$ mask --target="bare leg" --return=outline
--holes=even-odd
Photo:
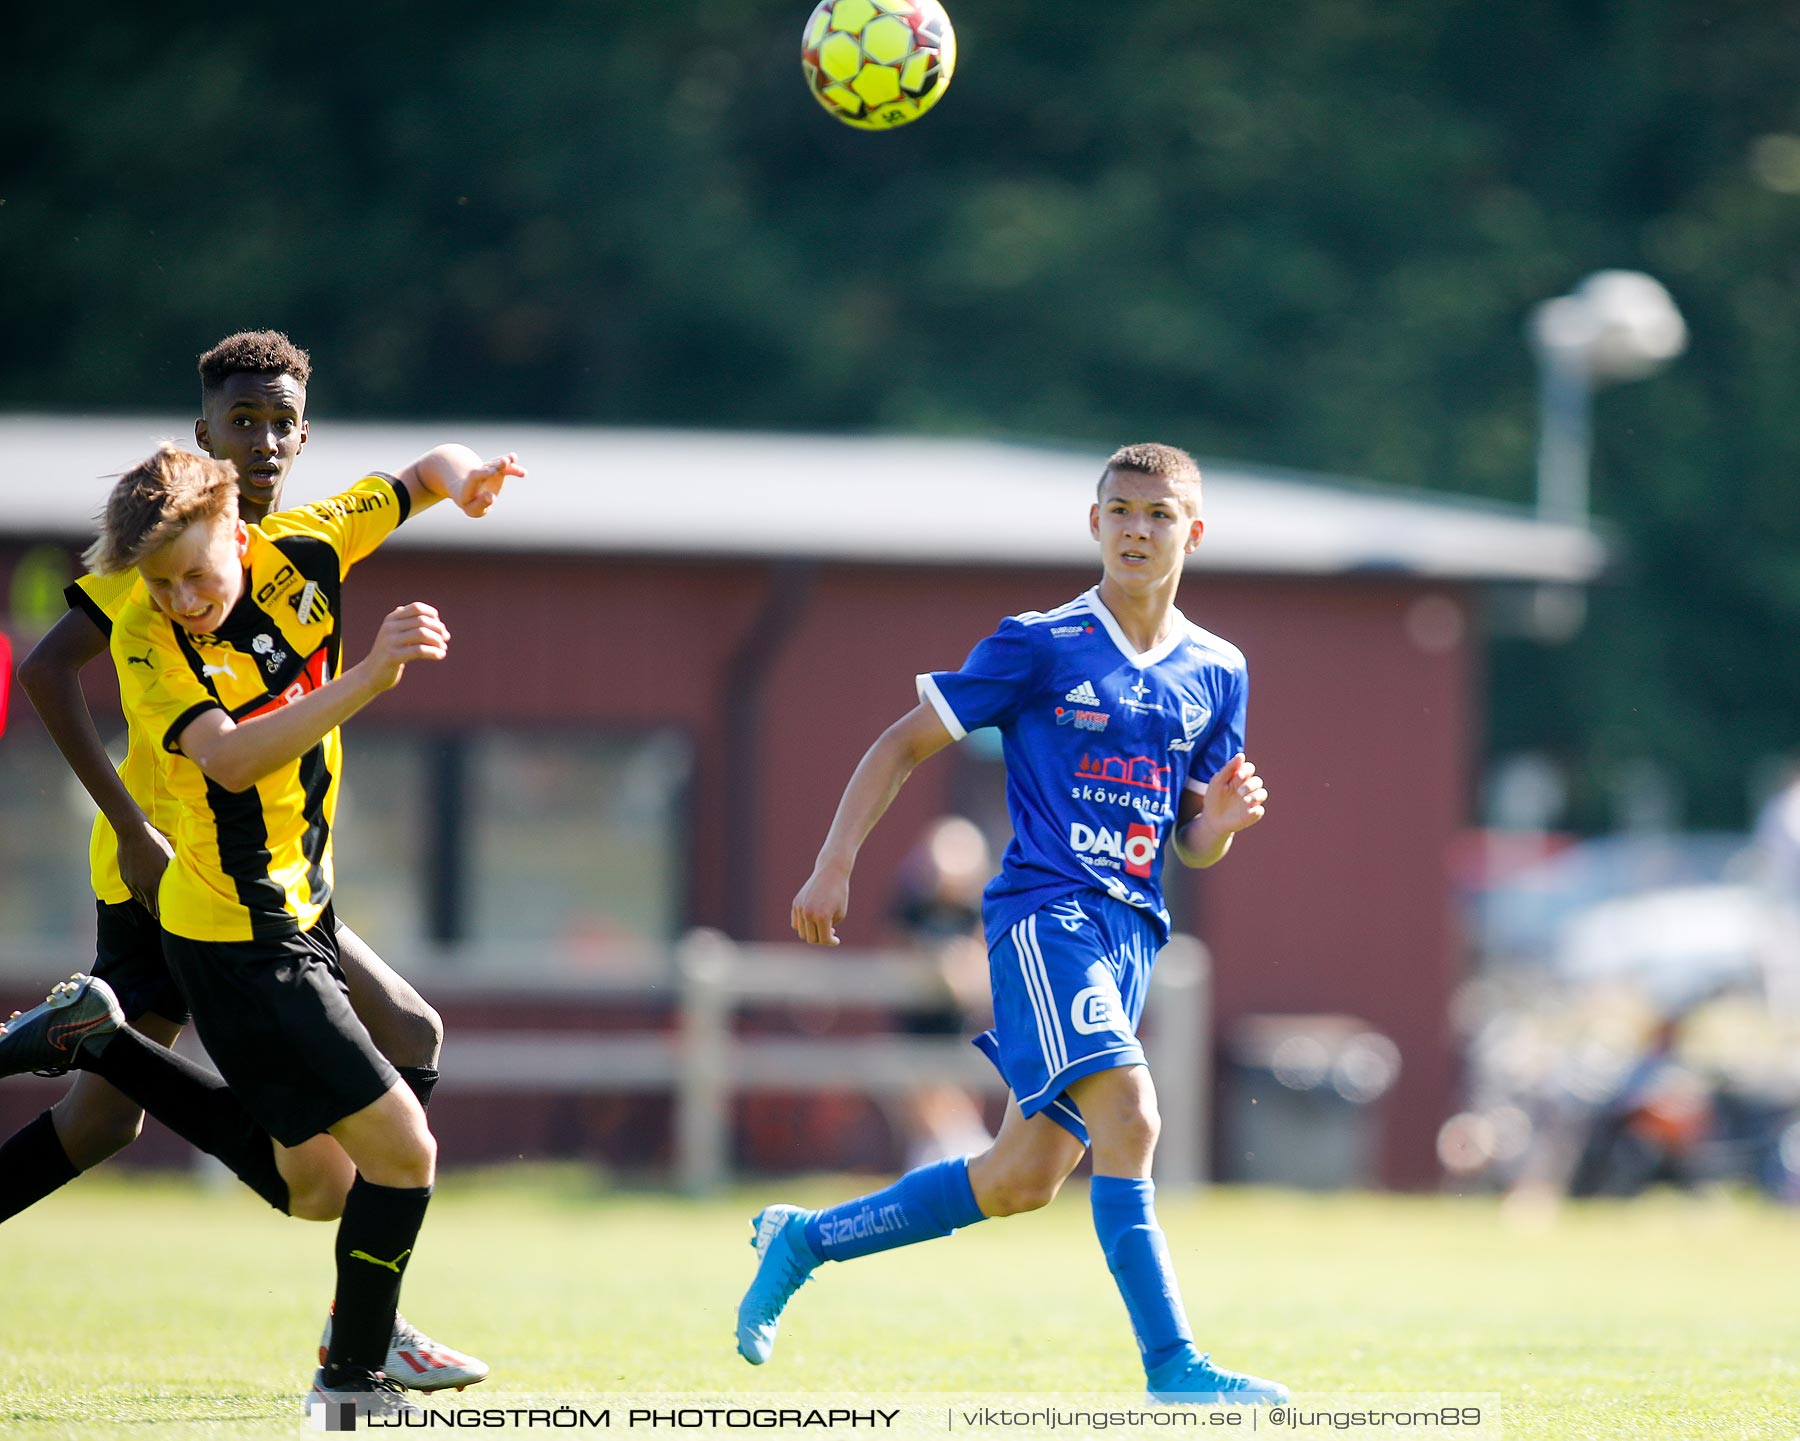
[[[977,1203],[985,1216],[998,1217],[1038,1209],[1048,1204],[1081,1161],[1085,1148],[1074,1135],[1041,1113],[1026,1119],[1013,1097],[1009,1096],[998,1136],[987,1151],[970,1159],[967,1172]]]
[[[332,1221],[341,1218],[347,1196],[356,1176],[355,1167],[336,1139],[328,1134],[321,1134],[291,1149],[271,1140],[276,1166],[289,1189],[289,1214],[298,1219],[313,1221]]]
[[[1088,1124],[1094,1156],[1094,1174],[1148,1179],[1161,1126],[1154,1085],[1147,1065],[1133,1065],[1098,1072],[1077,1080],[1068,1090]]]
[[[437,1013],[409,983],[382,960],[366,942],[345,925],[337,929],[338,952],[353,1009],[368,1031],[377,1048],[397,1067],[431,1069],[437,1066],[442,1039],[442,1022]]]

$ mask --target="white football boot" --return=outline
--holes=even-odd
[[[402,1316],[397,1314],[388,1352],[382,1369],[389,1379],[410,1390],[429,1392],[452,1388],[458,1391],[487,1379],[490,1369],[486,1362],[443,1345],[427,1337]],[[332,1317],[329,1313],[319,1349],[320,1365],[324,1364],[332,1336]]]

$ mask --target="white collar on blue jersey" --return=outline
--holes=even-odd
[[[1189,623],[1179,610],[1172,610],[1174,623],[1164,639],[1148,651],[1137,652],[1124,633],[1116,618],[1100,598],[1097,584],[1082,597],[1099,620],[1119,650],[1133,666],[1143,670],[1168,657],[1189,634]]]

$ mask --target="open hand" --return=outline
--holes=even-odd
[[[516,454],[510,452],[504,456],[491,460],[469,473],[453,490],[450,497],[465,514],[477,518],[485,515],[498,497],[507,477],[523,477],[527,472],[518,462]]]

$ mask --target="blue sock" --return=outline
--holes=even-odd
[[[1194,1346],[1166,1241],[1154,1213],[1154,1183],[1147,1179],[1094,1175],[1090,1184],[1090,1199],[1095,1227],[1108,1265],[1123,1297],[1147,1373]]]
[[[885,1189],[817,1212],[806,1224],[805,1235],[810,1249],[822,1260],[846,1260],[937,1238],[984,1219],[969,1182],[967,1157],[958,1157],[918,1167]]]

